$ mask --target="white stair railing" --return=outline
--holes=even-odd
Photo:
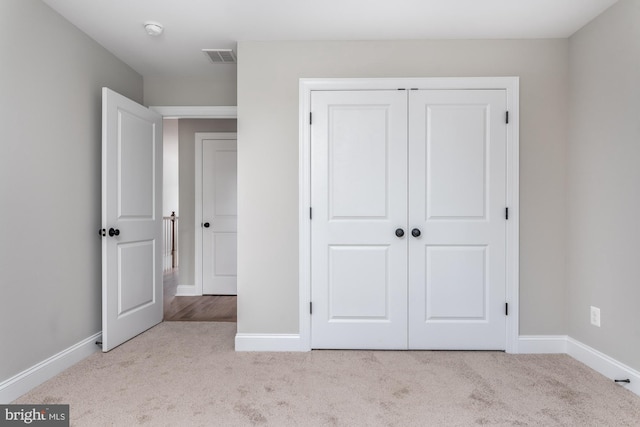
[[[173,211],[170,216],[163,217],[163,271],[168,272],[178,268],[178,218]]]

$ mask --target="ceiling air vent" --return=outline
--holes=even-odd
[[[212,63],[217,64],[236,64],[236,56],[232,49],[202,49],[202,51],[209,59]]]

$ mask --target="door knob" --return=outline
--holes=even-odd
[[[395,235],[400,238],[404,236],[404,230],[401,228],[399,228],[395,230]]]
[[[411,233],[413,237],[417,237],[416,238],[420,236],[421,235],[421,231],[419,229],[415,228],[414,228]]]
[[[202,225],[206,228],[209,228],[210,227],[210,223],[209,222],[206,222]]]
[[[110,228],[108,232],[109,236],[113,237],[114,236],[118,236],[120,234],[120,230],[118,229]]]

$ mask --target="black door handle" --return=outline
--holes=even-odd
[[[421,231],[419,229],[415,228],[414,228],[411,233],[413,237],[417,237],[416,238],[420,236],[421,235]]]
[[[395,235],[399,238],[400,238],[404,236],[404,230],[401,228],[399,228],[395,230]]]
[[[210,223],[209,222],[206,222],[202,225],[206,228],[209,228],[210,227]]]
[[[111,237],[115,236],[119,236],[120,232],[120,230],[118,229],[110,228],[108,232]]]

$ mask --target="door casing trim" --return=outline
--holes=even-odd
[[[237,106],[150,106],[149,109],[163,116],[163,119],[188,119],[237,119]]]
[[[310,312],[311,284],[311,221],[310,217],[311,199],[311,126],[310,122],[311,106],[311,95],[313,91],[362,90],[373,90],[448,89],[452,90],[497,89],[506,91],[509,122],[507,129],[507,164],[506,203],[509,208],[509,218],[506,224],[506,301],[509,305],[509,314],[506,320],[506,353],[518,353],[519,315],[519,77],[438,77],[436,78],[354,78],[300,79],[299,84],[299,326],[300,346],[302,351],[311,351],[311,316]]]

